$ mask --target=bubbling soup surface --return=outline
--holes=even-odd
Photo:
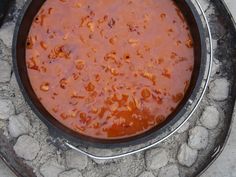
[[[63,0],[47,0],[34,19],[26,43],[26,61],[29,79],[35,93],[44,107],[54,118],[67,127],[81,134],[96,138],[113,139],[129,137],[140,134],[162,123],[176,108],[184,97],[190,82],[194,65],[194,51],[192,37],[187,23],[181,12],[172,0]]]

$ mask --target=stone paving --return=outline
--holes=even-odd
[[[182,127],[178,132],[179,134],[188,135],[188,140],[182,144],[175,154],[177,154],[177,160],[173,159],[170,152],[166,149],[158,147],[137,155],[128,157],[121,160],[107,161],[94,161],[72,150],[64,152],[56,151],[54,147],[41,140],[46,137],[45,128],[39,121],[32,121],[35,117],[27,112],[27,115],[24,114],[24,104],[14,100],[14,103],[8,99],[0,99],[0,119],[9,121],[6,132],[8,137],[18,138],[14,148],[15,152],[21,157],[26,160],[26,163],[32,166],[38,165],[38,176],[49,177],[81,177],[82,175],[91,177],[96,176],[102,171],[104,171],[103,176],[110,177],[127,176],[152,177],[156,176],[161,177],[176,177],[180,176],[179,164],[186,167],[191,167],[197,160],[199,152],[208,146],[209,139],[209,132],[217,127],[219,123],[220,112],[218,108],[213,105],[205,106],[198,124],[193,126],[189,122]],[[218,177],[222,176],[227,177],[236,177],[236,172],[235,159],[232,158],[236,156],[236,132],[233,127],[233,130],[227,146],[223,153],[217,161],[213,165],[203,176],[206,177]],[[210,88],[209,97],[216,101],[224,101],[228,96],[229,81],[224,78],[219,78],[211,81]],[[4,60],[0,60],[0,70],[2,74],[0,76],[0,83],[5,83],[10,82],[10,86],[17,87],[14,76],[11,77],[11,61]],[[13,27],[13,23],[6,23],[0,31],[0,36],[6,48],[11,48],[11,36]],[[0,162],[0,177],[13,177],[14,175]],[[17,5],[20,7],[24,2],[19,0]],[[232,6],[232,1],[228,1]],[[115,174],[110,173],[113,170]],[[224,168],[221,166],[228,166]],[[236,126],[234,122],[234,128]],[[38,130],[41,132],[36,132]],[[103,152],[107,154],[108,152]]]
[[[232,125],[232,130],[226,146],[219,158],[214,162],[211,166],[202,176],[203,177],[236,177],[236,132],[236,108],[235,106],[234,115],[234,121]],[[228,7],[231,12],[234,19],[236,20],[236,1],[234,0],[225,0],[226,3]]]

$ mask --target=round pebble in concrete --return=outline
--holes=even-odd
[[[26,160],[33,160],[35,159],[37,155],[40,150],[40,147],[38,141],[37,141],[33,138],[31,136],[25,135],[23,135],[19,137],[15,145],[14,144],[14,149],[17,155],[22,158]]]
[[[142,173],[137,177],[154,177],[153,173],[148,171],[145,171]]]
[[[59,174],[58,177],[83,177],[81,173],[81,171],[80,173],[77,169],[73,169],[69,171],[65,171]]]
[[[15,109],[13,104],[10,100],[4,99],[0,99],[0,119],[7,120],[11,115],[15,114]]]
[[[58,177],[59,174],[65,170],[65,167],[57,162],[56,158],[52,158],[50,159],[40,167],[40,174],[44,177]]]
[[[68,152],[67,150],[65,154],[66,156],[66,163],[69,169],[70,168],[74,168],[80,170],[82,170],[86,168],[88,161],[88,160],[87,156],[84,155],[74,150],[68,150]]]
[[[0,83],[2,83],[9,82],[11,78],[11,67],[8,62],[0,60]]]
[[[211,77],[212,76],[213,76],[218,72],[220,71],[220,64],[219,60],[218,60],[214,58],[212,65]]]
[[[189,133],[188,144],[191,148],[201,150],[199,149],[203,149],[207,147],[208,141],[208,133],[207,129],[201,126],[197,126],[193,128],[189,131]]]
[[[25,3],[25,0],[17,0],[16,3],[16,7],[19,9],[21,9]]]
[[[178,152],[177,158],[180,164],[185,166],[190,167],[194,164],[197,158],[198,152],[198,151],[191,148],[185,143],[181,145]]]
[[[200,121],[204,127],[209,128],[207,129],[212,129],[216,128],[217,124],[218,126],[220,116],[219,111],[213,106],[210,106],[206,107],[200,119]]]
[[[163,149],[156,148],[154,149],[148,150],[145,155],[146,159],[146,163],[147,169],[152,170],[157,170],[162,167],[166,165],[168,162],[168,156],[167,152]]]
[[[5,23],[0,29],[0,40],[2,40],[5,45],[9,48],[13,47],[12,46],[13,35],[15,26],[15,23],[11,22],[7,23]]]
[[[160,169],[160,171],[158,175],[158,177],[179,177],[179,170],[177,166],[178,165],[172,164],[167,166],[166,166]]]
[[[30,130],[30,128],[31,128],[29,119],[26,117],[25,113],[22,113],[18,115],[14,115],[9,118],[9,122],[8,127],[9,132],[12,137],[17,137],[24,134],[28,134]]]
[[[221,79],[217,79],[213,81],[210,85],[210,91],[208,95],[211,99],[212,98],[217,101],[223,101],[228,98],[229,90],[229,85],[230,85],[227,79],[223,78],[219,78]]]
[[[135,155],[131,155],[118,159],[117,160],[118,163],[115,163],[118,165],[116,166],[119,170],[119,176],[138,176],[143,170],[144,172],[145,166],[145,161],[142,155],[140,154],[133,154]],[[109,164],[112,165],[114,164]]]

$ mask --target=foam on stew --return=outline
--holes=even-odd
[[[193,42],[188,25],[181,12],[172,0],[62,0],[47,0],[41,8],[34,20],[31,27],[26,44],[26,60],[29,78],[34,91],[42,104],[52,116],[65,126],[79,133],[92,137],[107,139],[115,139],[133,136],[144,132],[158,125],[167,119],[170,114],[174,111],[184,97],[190,82],[194,65],[194,55]]]

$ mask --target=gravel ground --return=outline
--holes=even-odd
[[[206,153],[210,151],[221,126],[221,121],[224,117],[223,108],[224,102],[228,97],[230,84],[228,78],[222,75],[216,75],[222,63],[215,58],[214,61],[214,68],[212,74],[212,78],[207,96],[203,101],[198,111],[189,122],[185,125],[173,136],[159,146],[142,153],[116,160],[108,161],[94,161],[72,150],[66,151],[59,150],[47,142],[48,135],[47,128],[41,123],[24,102],[18,88],[11,70],[11,60],[10,53],[12,34],[14,23],[5,23],[0,32],[0,47],[5,51],[1,53],[0,68],[1,73],[0,78],[1,91],[0,98],[0,126],[4,131],[5,135],[11,140],[16,141],[14,144],[14,150],[19,157],[23,158],[26,164],[33,167],[38,177],[77,177],[117,177],[121,176],[133,177],[137,176],[144,177],[151,177],[155,176],[162,177],[176,177],[183,176],[189,173],[193,173],[194,169]],[[227,146],[223,153],[217,161],[203,176],[206,177],[236,177],[236,172],[235,159],[232,158],[236,156],[236,146],[235,142],[236,132],[236,123],[234,123],[234,128]],[[0,177],[8,177],[15,176],[0,162]],[[17,0],[17,5],[19,9],[22,5],[24,0]],[[113,153],[106,149],[103,153],[108,154]],[[232,3],[233,0],[227,2]],[[228,166],[224,168],[221,166]],[[219,101],[221,106],[218,105]]]

